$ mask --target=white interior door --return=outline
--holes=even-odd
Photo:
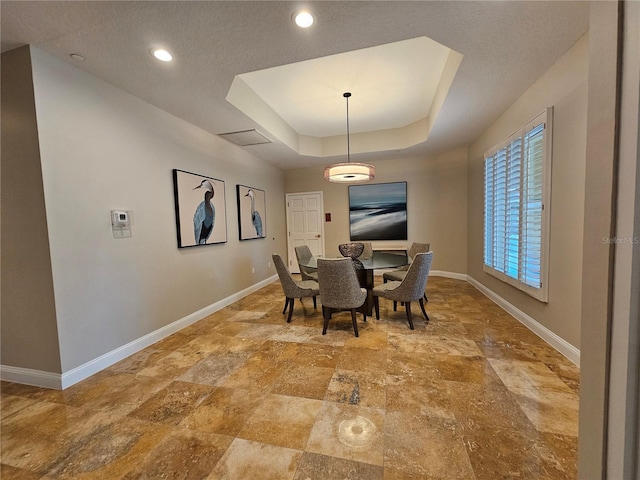
[[[307,244],[314,255],[324,255],[324,227],[323,192],[308,192],[303,193],[286,194],[286,209],[288,238],[287,242],[288,248],[288,266],[291,272],[295,273],[299,273],[299,268],[296,257],[294,247]]]

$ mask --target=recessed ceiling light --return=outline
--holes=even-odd
[[[74,53],[71,53],[69,56],[73,59],[79,61],[84,61],[85,59],[82,55]]]
[[[164,62],[170,62],[173,58],[171,54],[167,51],[163,49],[155,49],[151,50],[152,55],[157,59]]]
[[[293,15],[293,19],[296,25],[302,28],[307,28],[314,24],[315,19],[313,15],[310,11],[306,10],[298,10]]]

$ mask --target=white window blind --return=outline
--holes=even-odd
[[[485,153],[484,218],[484,270],[502,280],[530,294],[541,301],[547,301],[548,216],[549,209],[545,207],[550,197],[551,127],[552,109],[547,109],[503,142]]]

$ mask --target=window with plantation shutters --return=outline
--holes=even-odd
[[[548,220],[550,189],[551,141],[552,108],[549,108],[511,136],[485,154],[484,173],[484,271],[528,293],[541,301],[547,302]]]

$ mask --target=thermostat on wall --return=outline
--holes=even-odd
[[[119,211],[115,210],[113,211],[112,212],[112,223],[116,224],[121,226],[129,223],[129,217],[126,211]]]
[[[130,219],[131,217],[130,212],[121,210],[111,210],[111,217],[112,231],[114,238],[127,238],[132,236],[131,231],[131,223]]]

